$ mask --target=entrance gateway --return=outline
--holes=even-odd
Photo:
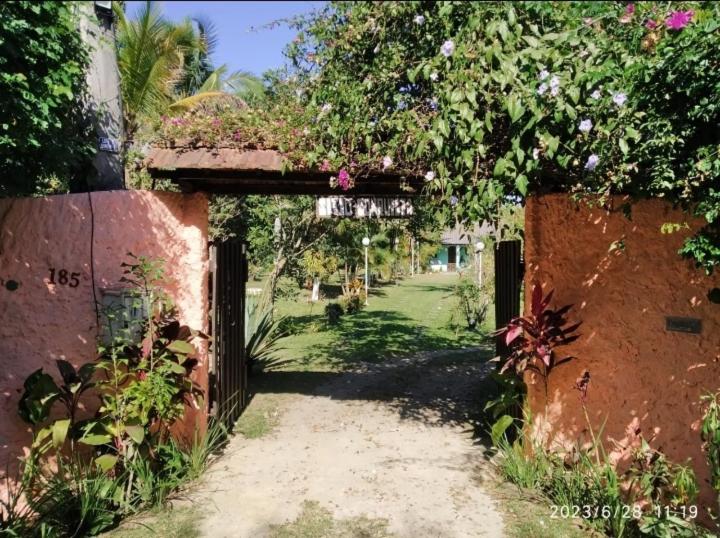
[[[204,192],[210,194],[243,195],[313,195],[318,197],[316,208],[318,216],[328,218],[409,218],[413,213],[412,198],[423,195],[424,178],[394,170],[371,173],[355,179],[355,187],[343,193],[329,184],[334,172],[311,169],[286,170],[284,157],[275,150],[245,150],[233,148],[184,148],[153,148],[146,159],[146,168],[153,179],[169,179],[184,192]],[[245,352],[245,299],[247,276],[247,258],[246,245],[230,240],[211,245],[211,320],[210,379],[211,413],[233,423],[247,404],[247,366]],[[502,327],[519,314],[522,276],[521,241],[499,241],[495,254],[495,311],[496,327]],[[505,349],[499,338],[496,344],[499,353]]]

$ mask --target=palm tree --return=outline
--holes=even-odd
[[[174,94],[175,87],[183,72],[186,54],[204,47],[203,42],[194,31],[190,19],[176,25],[165,19],[156,3],[148,0],[138,11],[134,19],[128,19],[121,7],[116,7],[118,64],[121,77],[121,89],[123,101],[126,143],[132,141],[142,118],[164,112],[175,99]]]
[[[157,3],[147,0],[132,19],[128,19],[121,7],[116,7],[118,64],[120,72],[125,124],[125,141],[131,143],[142,121],[167,112],[182,113],[211,98],[227,95],[234,95],[253,105],[265,97],[266,90],[262,80],[247,72],[228,73],[228,68],[224,65],[215,69],[210,58],[217,42],[216,31],[211,22],[201,17],[186,20],[179,24],[173,23],[165,19]]]

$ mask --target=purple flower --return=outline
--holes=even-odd
[[[455,49],[455,45],[453,41],[451,40],[446,40],[441,47],[440,51],[445,57],[449,57],[453,54]]]
[[[345,169],[341,169],[338,175],[338,179],[337,180],[338,184],[342,190],[348,190],[351,186],[351,182],[349,173]]]
[[[220,119],[218,118],[214,118],[212,121],[212,125],[215,127],[219,127],[221,124],[222,123]]]
[[[658,24],[655,20],[651,19],[648,19],[645,24],[645,27],[650,30],[655,30],[653,29],[657,28]]]
[[[383,170],[384,170],[392,166],[393,162],[392,158],[389,156],[384,156],[382,160]]]
[[[546,83],[543,83],[538,87],[537,92],[539,95],[543,95],[548,89],[548,87]]]
[[[668,28],[672,30],[680,30],[687,26],[693,18],[694,13],[691,9],[687,11],[676,11],[672,12],[666,20],[665,23]]]
[[[591,154],[588,159],[585,165],[585,170],[592,171],[594,170],[599,162],[599,157],[595,154]]]
[[[560,82],[559,78],[557,76],[553,76],[550,81],[550,92],[553,97],[558,95],[559,92]]]
[[[321,110],[322,113],[327,113],[331,111],[332,109],[332,105],[328,103],[326,103],[322,105]]]
[[[324,159],[321,165],[320,170],[323,171],[329,171],[330,169],[330,162],[328,159]]]
[[[454,195],[450,197],[450,204],[453,206],[457,205],[458,201],[458,197]]]
[[[619,21],[622,23],[628,23],[631,21],[635,11],[635,6],[632,2],[626,6],[626,8],[624,14],[620,17]]]
[[[618,107],[622,107],[625,103],[627,99],[627,95],[624,93],[620,92],[613,95],[613,101]]]
[[[413,20],[415,24],[422,26],[425,22],[425,17],[422,15],[416,15]]]
[[[543,80],[547,79],[547,78],[550,74],[546,69],[542,69],[544,70],[541,70],[538,76],[539,80],[543,81]]]
[[[428,99],[428,104],[430,108],[430,109],[434,111],[438,109],[438,103],[437,98],[433,97],[434,98]]]
[[[593,125],[591,120],[589,119],[585,119],[580,122],[579,126],[579,130],[582,132],[586,133],[590,131],[592,129]]]

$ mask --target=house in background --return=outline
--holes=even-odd
[[[473,229],[469,230],[458,224],[453,228],[445,230],[441,235],[440,246],[436,254],[430,261],[430,268],[431,272],[457,272],[472,266],[474,261],[475,243],[492,233],[492,227],[484,222],[482,225],[476,224]]]

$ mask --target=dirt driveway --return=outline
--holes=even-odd
[[[489,471],[482,446],[472,440],[479,410],[482,406],[486,365],[473,350],[462,353],[429,353],[383,365],[372,365],[352,373],[280,372],[263,374],[257,383],[258,391],[249,411],[259,407],[274,427],[259,438],[234,437],[224,455],[216,462],[192,497],[202,512],[201,533],[208,537],[326,537],[449,537],[502,536],[503,525],[497,506],[482,484]]]

